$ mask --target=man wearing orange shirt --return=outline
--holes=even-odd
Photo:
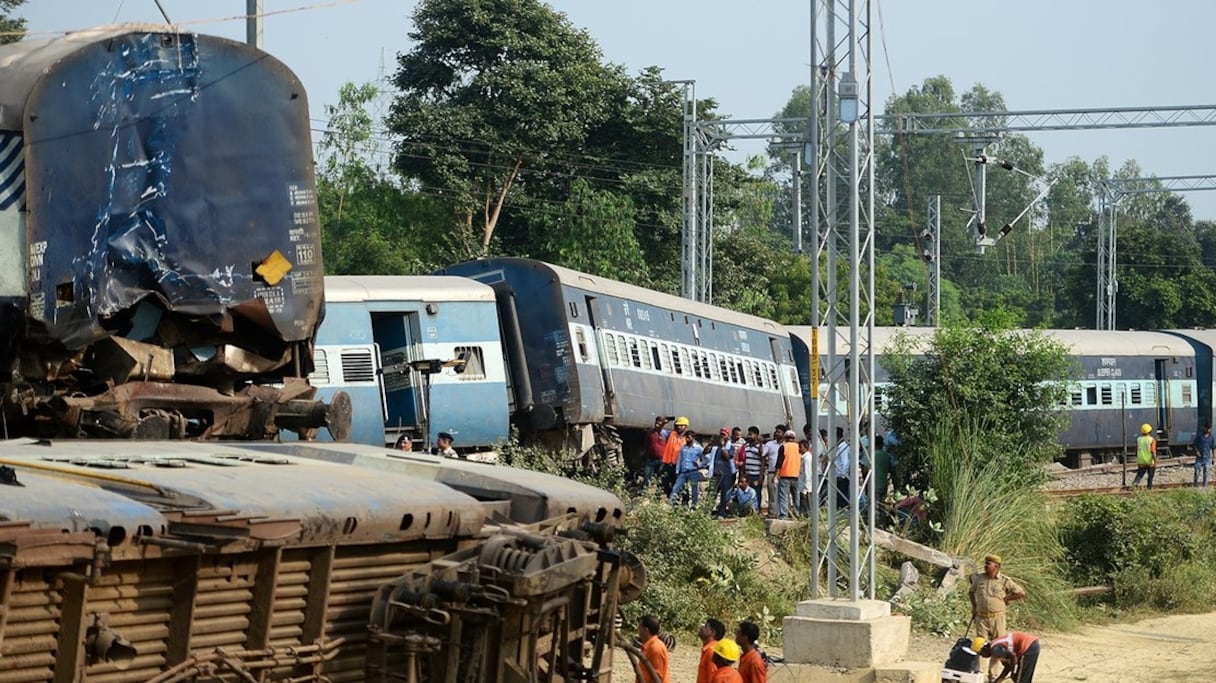
[[[665,497],[670,497],[677,477],[677,466],[680,450],[685,444],[685,433],[691,424],[687,417],[681,416],[675,419],[674,426],[671,430],[665,429],[661,430],[661,437],[664,443],[660,473],[660,483]]]
[[[723,638],[713,645],[711,664],[713,672],[707,683],[742,683],[742,677],[733,667],[734,663],[740,658],[741,649],[737,643],[729,638]]]
[[[714,647],[725,635],[725,625],[720,621],[713,618],[708,618],[701,628],[698,634],[703,644],[696,683],[709,683],[716,668],[713,663]]]
[[[741,678],[742,683],[767,683],[767,672],[765,664],[757,648],[759,637],[759,628],[754,622],[740,622],[735,638],[741,650],[738,672]]]
[[[658,637],[660,630],[658,618],[653,615],[645,615],[640,620],[638,630],[638,639],[641,644],[642,655],[658,676],[657,680],[652,676],[649,669],[643,664],[639,666],[638,683],[669,683],[669,676],[668,653],[666,646]]]
[[[1004,668],[993,683],[998,683],[1008,677],[1014,683],[1032,683],[1040,650],[1040,644],[1037,638],[1027,633],[1016,631],[1012,631],[1007,634],[983,645],[980,652],[981,656],[990,657],[1001,662]]]

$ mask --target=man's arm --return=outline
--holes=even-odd
[[[1024,599],[1028,596],[1026,592],[1019,584],[1012,580],[1007,580],[1005,603],[1007,603]]]

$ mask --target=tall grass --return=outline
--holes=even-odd
[[[972,559],[977,570],[982,569],[984,556],[992,552],[1003,556],[1003,571],[1026,589],[1027,600],[1011,606],[1011,624],[1033,628],[1045,627],[1060,630],[1076,627],[1078,610],[1069,585],[1061,571],[1065,554],[1056,526],[1038,483],[1043,476],[1030,447],[1025,453],[1009,452],[1005,445],[1000,452],[993,452],[992,443],[1000,442],[986,437],[996,426],[977,421],[955,421],[947,417],[938,421],[927,458],[930,483],[939,496],[939,504],[929,514],[942,526],[939,548],[953,556]]]

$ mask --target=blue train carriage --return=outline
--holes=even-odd
[[[486,450],[509,437],[507,388],[494,291],[488,286],[465,278],[436,276],[326,276],[326,318],[319,331],[316,352],[316,369],[309,379],[323,399],[341,390],[351,395],[353,410],[351,441],[379,446],[393,445],[402,434],[418,449],[422,450],[428,436],[432,445],[441,431],[452,434],[458,451]]]
[[[1071,385],[1065,409],[1070,416],[1060,442],[1079,465],[1090,459],[1107,459],[1134,452],[1134,445],[1142,424],[1152,425],[1162,453],[1179,453],[1194,437],[1199,409],[1196,350],[1188,341],[1174,335],[1158,332],[1073,330],[1048,330],[1048,334],[1069,348],[1069,355],[1079,364],[1080,377]]]
[[[299,79],[279,61],[243,43],[156,26],[127,25],[84,30],[60,37],[0,45],[0,362],[5,380],[7,433],[70,437],[274,438],[279,427],[313,428],[324,408],[306,403],[313,337],[322,314],[322,263],[307,99]]]
[[[688,416],[695,431],[710,433],[725,425],[803,423],[804,414],[788,333],[778,323],[533,260],[518,258],[493,258],[456,264],[441,272],[480,280],[495,287],[508,357],[513,417],[523,433],[536,436],[550,445],[586,452],[596,446],[612,454],[622,446],[627,458],[640,457],[643,436],[658,416]]]
[[[1213,424],[1214,410],[1214,401],[1216,401],[1216,373],[1213,366],[1213,358],[1216,353],[1216,330],[1196,329],[1181,329],[1179,330],[1163,330],[1163,332],[1182,338],[1193,348],[1195,356],[1195,372],[1197,404],[1196,425],[1200,431],[1205,424]]]

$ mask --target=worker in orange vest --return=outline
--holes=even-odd
[[[777,495],[777,516],[781,518],[792,518],[794,514],[796,495],[801,465],[801,456],[798,445],[796,433],[791,430],[786,432],[782,446],[778,454],[777,469],[778,480]]]

